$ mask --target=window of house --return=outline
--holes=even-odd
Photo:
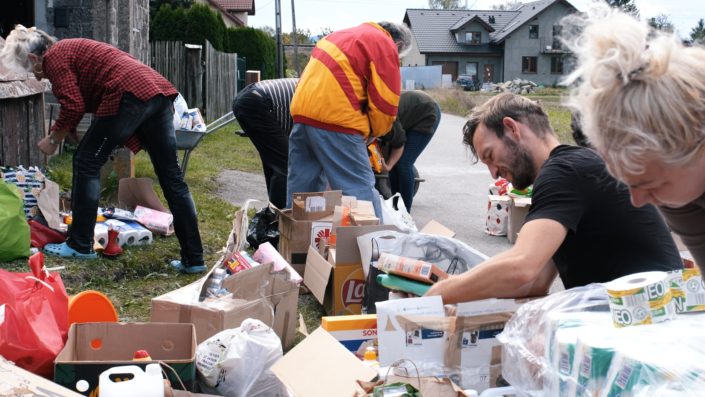
[[[560,42],[560,37],[562,33],[562,26],[558,25],[554,25],[553,28],[553,32],[552,49],[556,50],[560,50],[562,47],[561,40]]]
[[[524,56],[526,57],[522,57],[522,73],[529,74],[533,73],[537,73],[537,57],[535,56]]]
[[[466,32],[466,43],[473,45],[477,45],[481,44],[481,32]]]
[[[539,25],[529,25],[529,38],[532,39],[538,39],[539,35]]]
[[[473,76],[476,80],[477,78],[478,64],[475,62],[467,62],[466,65],[465,70],[465,74],[468,75]]]
[[[563,72],[564,64],[562,56],[552,56],[551,59],[551,73],[554,74],[563,74]]]

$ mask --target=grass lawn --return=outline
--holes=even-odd
[[[101,259],[90,261],[68,260],[47,256],[47,267],[65,266],[61,273],[69,295],[89,289],[99,290],[109,296],[118,310],[121,321],[149,321],[150,299],[185,285],[197,279],[197,275],[186,276],[178,274],[169,268],[168,261],[179,258],[179,244],[174,236],[166,238],[156,236],[154,243],[148,246],[127,248],[121,256],[115,259]],[[239,137],[234,132],[237,126],[233,124],[207,136],[192,153],[186,179],[198,208],[199,226],[203,242],[206,264],[211,265],[217,261],[225,244],[232,225],[233,216],[237,208],[217,196],[216,178],[220,171],[226,169],[254,172],[262,172],[259,157],[249,139]],[[466,115],[474,104],[487,100],[492,95],[456,90],[431,91],[439,102],[444,112],[459,115]],[[560,106],[558,95],[535,95],[544,103],[553,124],[563,143],[572,143],[569,112]],[[72,154],[70,150],[51,159],[48,171],[49,178],[60,184],[62,190],[70,190]],[[299,305],[309,331],[317,327],[323,314],[322,308],[310,294],[301,296]],[[164,200],[147,155],[142,152],[136,156],[135,167],[137,177],[148,177],[155,180],[154,187],[160,197]],[[18,260],[2,264],[3,268],[15,271],[27,271],[26,260]],[[117,185],[114,181],[104,188],[105,195],[112,194]]]

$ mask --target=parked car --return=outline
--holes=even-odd
[[[476,76],[470,75],[459,75],[455,83],[466,91],[476,91],[478,88],[478,82],[475,77]]]

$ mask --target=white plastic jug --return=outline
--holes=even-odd
[[[115,367],[109,369],[100,374],[99,379],[99,397],[164,397],[164,384],[161,369],[159,364],[148,364],[145,371],[135,365]]]

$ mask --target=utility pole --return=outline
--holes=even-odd
[[[291,0],[292,14],[292,19],[293,31],[292,38],[293,36],[294,54],[294,60],[297,77],[300,77],[300,69],[298,57],[298,44],[296,24],[295,10],[295,6],[294,4],[295,0]]]
[[[284,74],[283,50],[282,39],[281,11],[281,0],[275,0],[275,30],[277,51],[276,56],[276,74],[277,78],[282,78]]]

